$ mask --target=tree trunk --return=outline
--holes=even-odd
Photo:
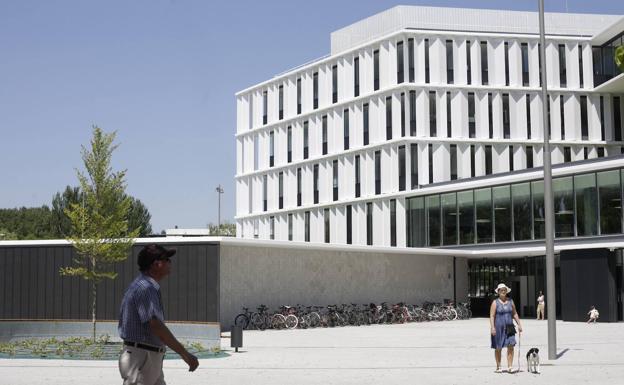
[[[93,280],[91,281],[92,285],[92,337],[94,343],[96,339],[96,305],[97,287],[96,282],[97,281]]]

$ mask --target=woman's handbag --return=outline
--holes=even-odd
[[[505,325],[505,329],[507,337],[511,337],[515,335],[516,333],[516,329],[512,322],[511,324],[509,324]]]

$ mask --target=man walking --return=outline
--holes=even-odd
[[[166,385],[162,369],[165,352],[165,345],[179,354],[189,367],[189,371],[194,371],[199,365],[197,358],[186,350],[165,325],[159,282],[171,272],[171,257],[177,252],[152,243],[144,247],[138,254],[138,262],[140,273],[127,289],[122,300],[118,328],[119,334],[125,345],[119,359],[119,369],[124,385]]]

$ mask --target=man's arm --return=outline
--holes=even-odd
[[[189,371],[193,371],[199,366],[198,360],[195,356],[189,353],[184,347],[175,337],[163,322],[156,318],[152,318],[149,322],[149,326],[152,333],[158,337],[163,343],[180,355],[185,362],[189,365]]]

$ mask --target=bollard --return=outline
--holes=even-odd
[[[242,326],[231,325],[231,347],[235,347],[235,352],[238,352],[238,348],[243,346],[243,330]]]

